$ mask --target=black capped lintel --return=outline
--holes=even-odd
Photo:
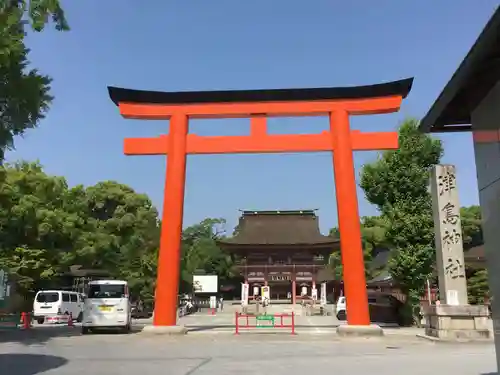
[[[210,91],[170,92],[139,90],[129,89],[109,86],[108,90],[111,100],[117,105],[121,103],[154,104],[176,105],[191,104],[243,103],[272,102],[317,101],[325,100],[358,99],[401,95],[405,99],[412,87],[413,77],[397,81],[365,86],[308,88],[282,89],[242,90]]]

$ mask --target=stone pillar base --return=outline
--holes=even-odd
[[[490,332],[488,328],[489,311],[487,306],[483,305],[462,305],[454,306],[453,305],[432,305],[424,307],[425,325],[425,334],[428,336],[451,341],[473,340],[490,339]]]
[[[376,325],[358,326],[360,325],[341,325],[337,327],[337,333],[339,336],[348,337],[379,337],[384,335],[383,329],[380,326]]]
[[[142,333],[156,335],[183,335],[187,334],[187,328],[183,326],[179,325],[171,326],[160,326],[148,325],[143,328]]]

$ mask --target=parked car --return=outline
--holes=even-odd
[[[88,283],[88,294],[84,305],[82,325],[81,330],[82,334],[87,334],[97,329],[112,328],[118,328],[127,333],[130,332],[132,323],[131,314],[131,307],[129,295],[129,290],[127,281],[121,280],[95,280]]]
[[[33,305],[33,317],[39,324],[43,324],[46,321],[50,320],[55,321],[65,315],[70,315],[79,322],[81,322],[83,314],[84,302],[85,298],[84,295],[76,292],[59,290],[41,290],[36,293]]]
[[[342,296],[338,298],[336,305],[336,315],[339,321],[340,320],[346,320],[346,300],[345,296]]]
[[[370,316],[372,322],[385,323],[391,323],[402,324],[403,320],[402,311],[403,303],[391,294],[380,292],[368,292],[368,300]],[[346,320],[346,301],[345,297],[340,297],[337,303],[336,310],[336,315],[338,320]]]

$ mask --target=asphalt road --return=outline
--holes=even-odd
[[[51,326],[42,326],[27,332],[8,333],[0,331],[0,373],[8,375],[78,375],[89,374],[106,375],[151,374],[186,375],[265,374],[282,375],[325,374],[330,373],[355,375],[359,374],[410,375],[437,373],[459,375],[493,375],[496,370],[493,344],[437,344],[421,340],[409,335],[390,335],[381,339],[341,339],[329,333],[318,335],[301,334],[294,336],[283,334],[270,335],[256,333],[238,336],[228,335],[191,333],[182,337],[152,336],[135,331],[131,334],[103,333],[81,336],[79,327]]]

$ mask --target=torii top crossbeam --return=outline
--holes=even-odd
[[[298,152],[332,151],[334,147],[330,133],[294,135],[266,135],[266,117],[287,116],[318,116],[327,115],[337,109],[345,110],[351,115],[363,115],[396,112],[399,108],[402,100],[410,91],[413,79],[406,79],[399,81],[367,86],[332,88],[226,91],[180,92],[163,92],[134,90],[112,87],[108,88],[111,99],[118,106],[123,117],[135,119],[170,119],[174,113],[181,113],[191,118],[251,118],[251,136],[224,136],[202,137],[192,134],[188,135],[186,153],[191,154],[243,153]],[[397,135],[392,132],[367,132],[351,131],[352,150],[380,150],[397,148]],[[168,135],[150,138],[130,138],[125,140],[124,152],[128,155],[149,155],[168,154]]]

